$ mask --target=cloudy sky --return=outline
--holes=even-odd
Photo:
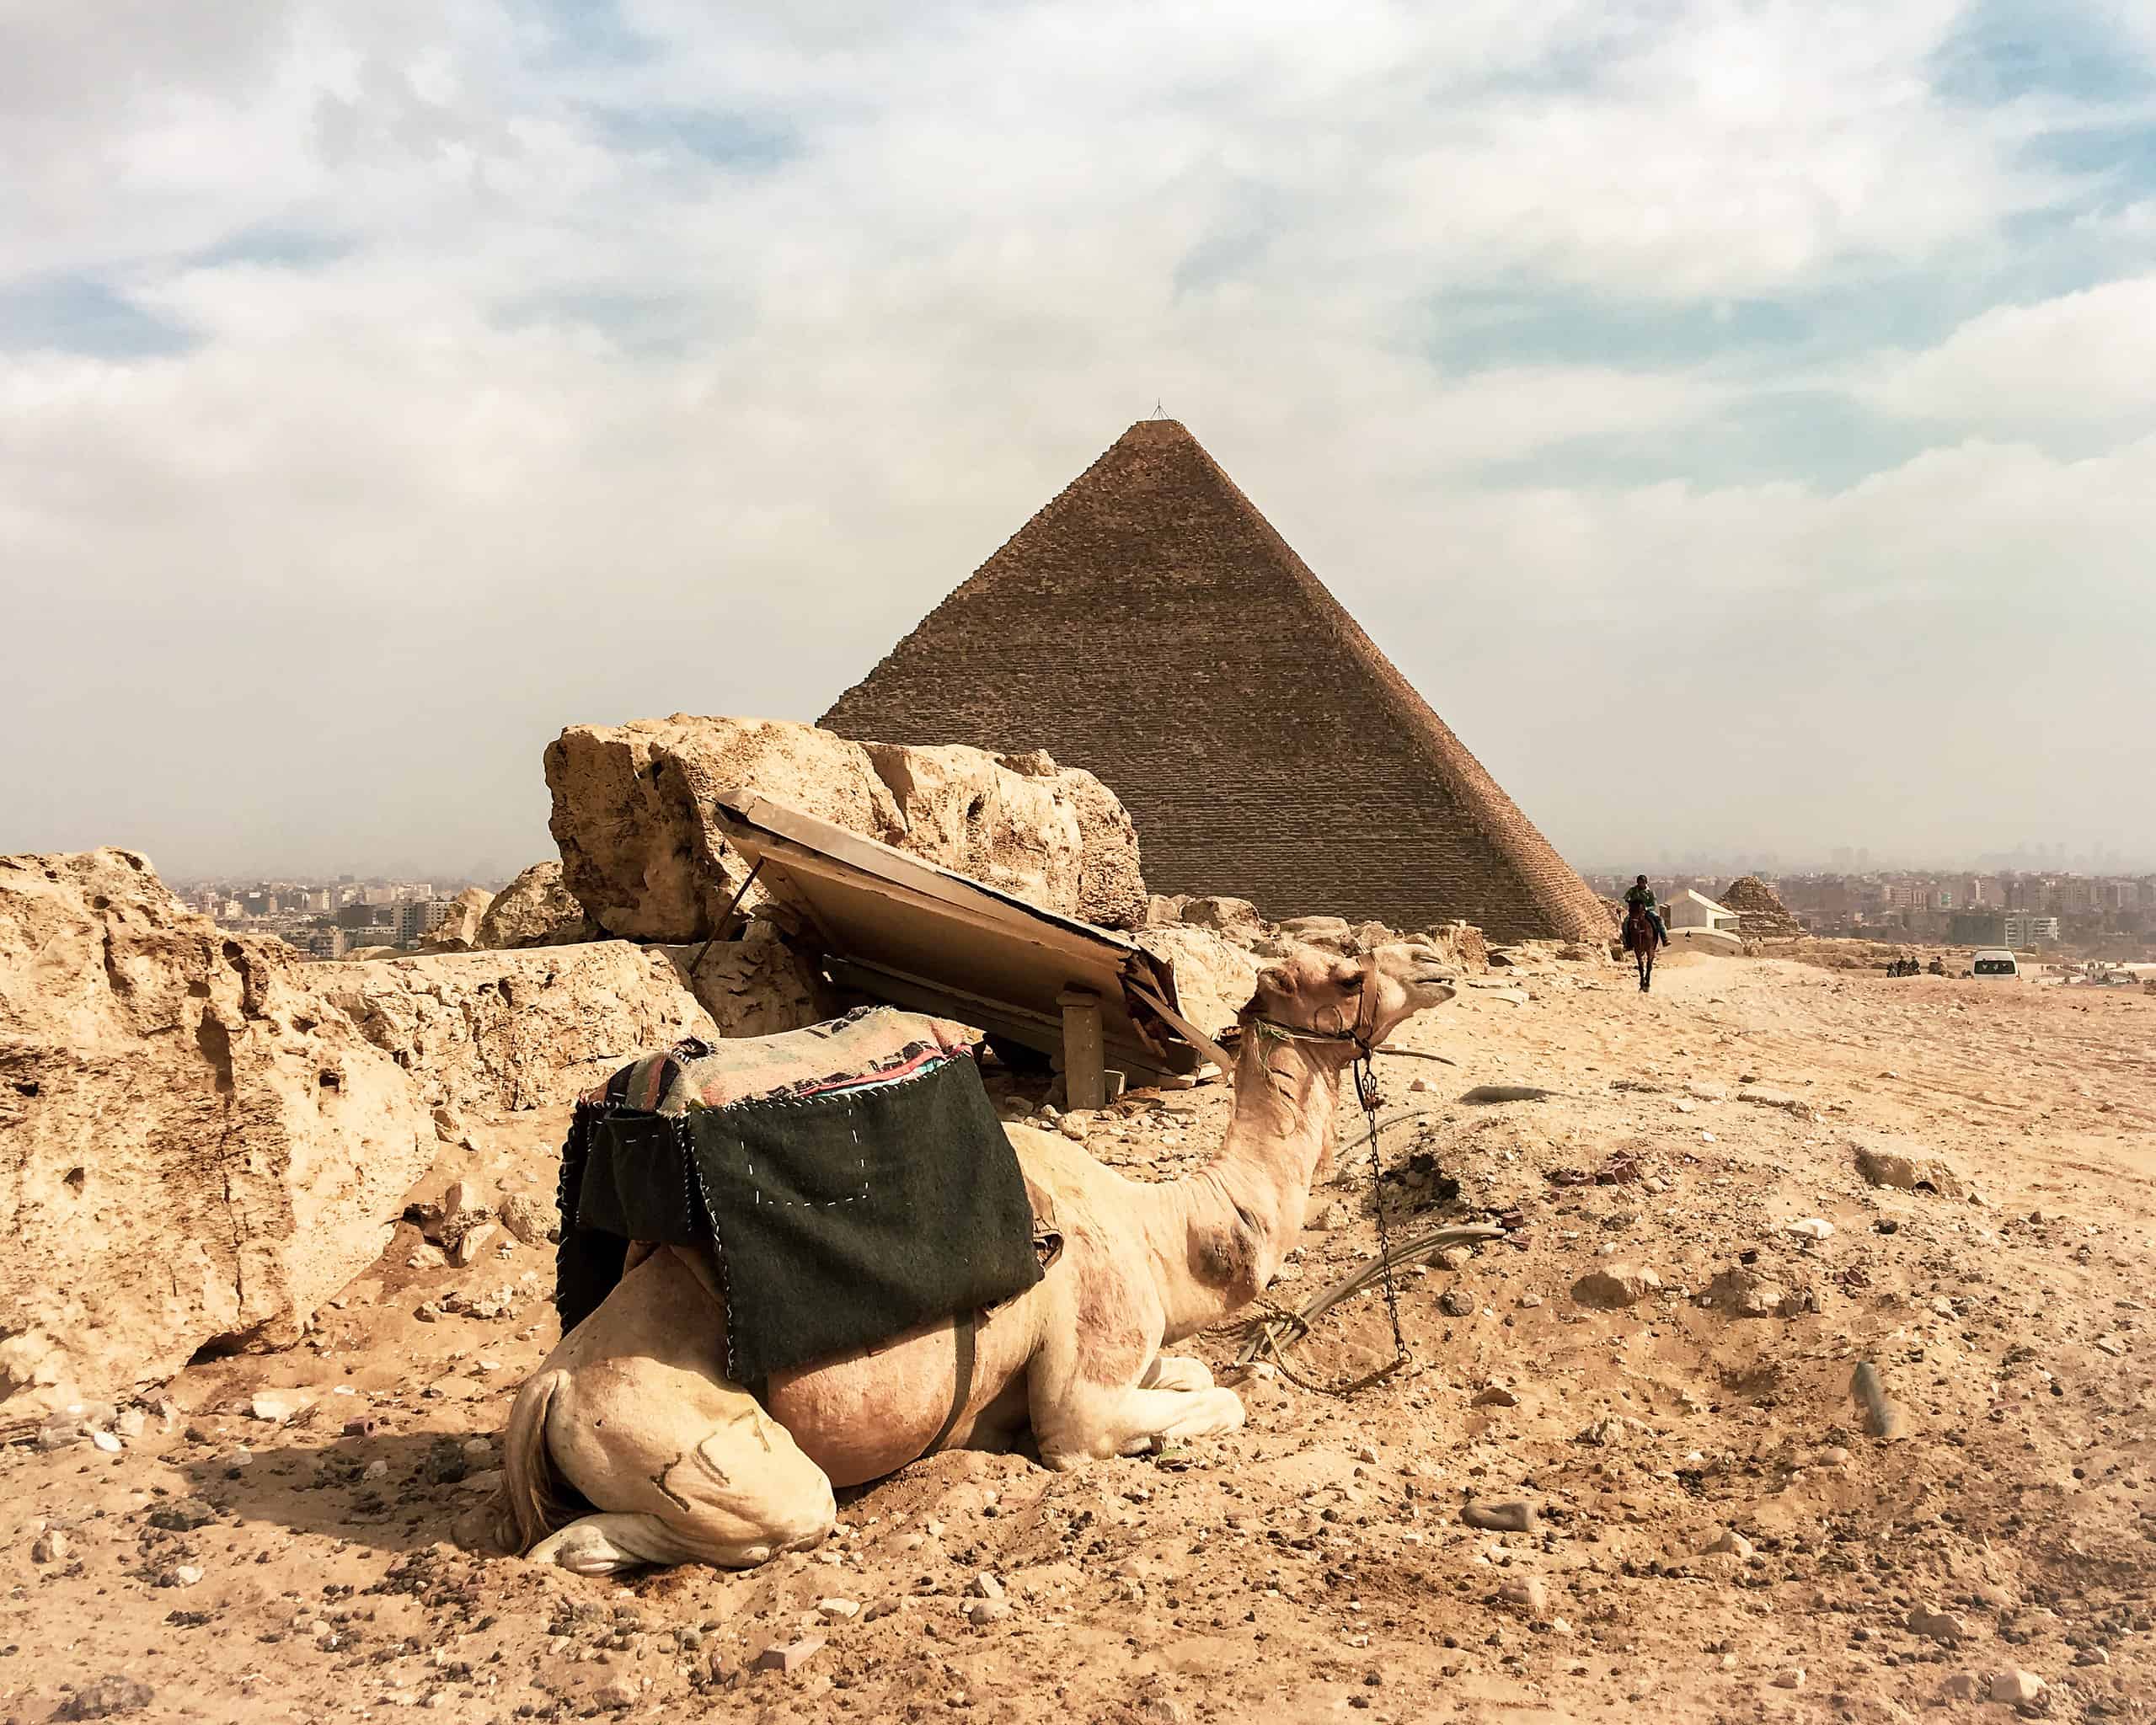
[[[550,852],[539,753],[562,724],[691,710],[811,718],[1156,399],[1192,429],[1561,848],[1584,867],[1693,850],[1950,859],[2036,841],[2156,864],[2156,0],[1873,0],[1065,4],[374,0],[370,5],[0,1],[0,851],[131,844],[174,876],[220,869],[512,869]]]

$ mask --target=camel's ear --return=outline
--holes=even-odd
[[[1352,960],[1343,958],[1335,963],[1329,972],[1329,980],[1341,986],[1346,986],[1356,981],[1362,975],[1362,966]]]
[[[1283,967],[1274,966],[1262,970],[1257,979],[1257,991],[1260,994],[1289,995],[1294,992],[1296,984],[1292,975]]]

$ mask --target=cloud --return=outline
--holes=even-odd
[[[1762,3],[1299,6],[1164,4],[704,7],[683,1],[345,8],[247,0],[185,28],[160,11],[26,13],[1,45],[0,348],[0,582],[14,628],[0,638],[0,724],[39,743],[0,761],[1,847],[137,842],[170,868],[519,865],[546,848],[538,750],[561,724],[684,708],[811,717],[1156,398],[1189,423],[1546,826],[1586,850],[1639,816],[1608,796],[1592,741],[1645,711],[1658,739],[1702,724],[1751,751],[1741,769],[1672,800],[1677,829],[1805,836],[1848,804],[1806,790],[1837,762],[1935,759],[1937,782],[1882,794],[1874,816],[1946,845],[1985,766],[1926,712],[1982,723],[1971,687],[2009,690],[2020,744],[2061,751],[2046,786],[2094,794],[2071,740],[2147,733],[2126,694],[2029,680],[2032,640],[2092,651],[2141,620],[2116,548],[2150,537],[2147,442],[2130,384],[2147,362],[2147,280],[2109,280],[2156,190],[2133,164],[2041,147],[2113,136],[2124,99],[2057,88],[1983,102],[1945,85],[1940,65],[1999,25],[1947,0],[1887,8]],[[1964,667],[1995,644],[1990,618],[2011,620],[2010,678],[1971,685]],[[2036,634],[2029,595],[2058,591],[2068,547],[2077,611]],[[1766,692],[1803,713],[1779,742],[1745,718]]]
[[[1998,429],[2156,424],[2156,396],[2148,380],[2156,377],[2156,274],[2115,281],[2030,305],[1993,307],[1966,321],[1938,347],[1889,363],[1864,391],[1882,409],[1967,426]]]

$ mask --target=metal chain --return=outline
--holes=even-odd
[[[1378,1090],[1369,1049],[1360,1052],[1353,1067],[1357,1098],[1369,1122],[1372,1177],[1372,1202],[1378,1236],[1383,1294],[1395,1351],[1393,1360],[1362,1376],[1338,1384],[1323,1384],[1293,1370],[1279,1350],[1275,1333],[1269,1325],[1261,1331],[1272,1366],[1300,1388],[1344,1400],[1392,1376],[1413,1361],[1400,1319],[1383,1186],[1383,1163],[1378,1136]],[[1277,1315],[1291,1321],[1297,1330],[1308,1334],[1309,1327],[1297,1315],[1274,1308]],[[1261,1306],[1272,1304],[1260,1299]]]

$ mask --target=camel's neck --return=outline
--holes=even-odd
[[[1181,1181],[1148,1188],[1148,1204],[1142,1216],[1167,1318],[1167,1341],[1190,1335],[1249,1304],[1270,1282],[1303,1228],[1313,1179],[1330,1140],[1343,1068],[1354,1052],[1348,1045],[1282,1041],[1246,1030],[1234,1075],[1233,1110],[1221,1152],[1209,1166]]]

